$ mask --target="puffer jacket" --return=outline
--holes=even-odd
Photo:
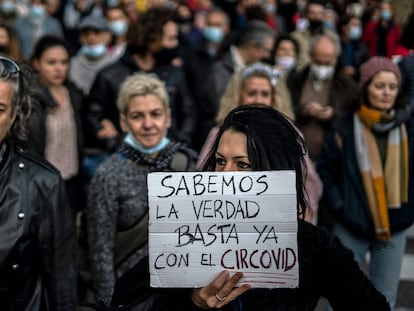
[[[353,126],[353,113],[350,112],[334,123],[332,131],[327,135],[323,149],[317,165],[317,169],[324,186],[323,196],[322,200],[334,215],[336,220],[356,235],[365,239],[375,239],[375,230],[364,187],[356,156]],[[414,165],[414,118],[412,117],[406,123],[407,133],[408,137],[409,167],[408,202],[396,209],[388,209],[391,233],[397,232],[407,228],[414,222],[414,177],[413,173]]]
[[[70,208],[67,203],[64,184],[57,170],[48,164],[33,158],[26,153],[9,144],[0,165],[0,310],[24,310],[68,310],[72,311],[76,309],[75,232]]]

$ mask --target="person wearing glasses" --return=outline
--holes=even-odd
[[[252,289],[247,281],[235,287],[241,278],[243,273],[235,271],[224,271],[212,277],[213,281],[202,288],[190,289],[156,289],[148,287],[148,261],[140,262],[118,282],[112,301],[113,310],[161,310],[165,311],[182,310],[192,311],[211,310],[249,311],[254,310],[296,310],[307,311],[314,310],[321,296],[326,297],[331,303],[335,310],[391,310],[384,296],[379,293],[361,270],[353,258],[352,252],[341,244],[338,238],[330,234],[327,230],[312,225],[302,220],[307,208],[306,192],[303,185],[304,143],[302,138],[289,120],[277,110],[261,105],[238,106],[228,114],[221,127],[203,168],[203,171],[229,172],[244,171],[294,170],[296,177],[298,228],[297,234],[299,271],[299,284],[298,288]],[[133,309],[127,307],[131,301],[138,302]],[[279,214],[277,203],[274,211]]]
[[[77,300],[76,294],[75,247],[75,233],[73,219],[66,195],[64,183],[58,171],[47,162],[34,158],[24,150],[24,143],[27,133],[25,125],[34,102],[33,76],[29,67],[17,64],[8,58],[0,57],[0,305],[2,310],[68,310],[75,311]]]

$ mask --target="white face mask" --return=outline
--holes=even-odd
[[[310,70],[316,79],[322,81],[327,80],[333,77],[334,73],[334,66],[328,66],[313,64],[311,64],[310,69]]]
[[[275,63],[282,68],[287,71],[290,71],[296,64],[296,59],[293,57],[289,56],[285,56],[283,57],[276,57],[275,59]]]

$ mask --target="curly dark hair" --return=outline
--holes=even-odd
[[[215,141],[204,163],[203,171],[214,171],[216,164],[216,153],[221,137],[225,131],[230,129],[245,134],[247,139],[247,151],[251,166],[253,171],[280,170],[295,170],[296,174],[297,205],[298,211],[298,216],[304,217],[306,209],[309,206],[306,191],[304,187],[304,175],[306,172],[304,156],[306,148],[303,138],[299,135],[298,131],[286,117],[276,110],[270,107],[262,105],[248,105],[237,107],[230,112],[225,119],[219,131]]]
[[[30,115],[32,107],[35,103],[34,97],[35,98],[37,91],[35,80],[31,67],[26,64],[17,64],[19,71],[15,73],[11,73],[4,65],[3,62],[0,62],[0,80],[11,83],[13,88],[12,107],[12,113],[17,114],[11,128],[9,131],[8,136],[10,138],[17,144],[27,139],[27,121]],[[5,58],[7,62],[7,58]]]
[[[174,12],[171,9],[163,7],[155,7],[150,9],[139,17],[137,20],[130,25],[127,35],[127,40],[132,53],[137,54],[143,56],[148,52],[150,44],[162,39],[164,25],[168,22],[174,20],[173,17]]]

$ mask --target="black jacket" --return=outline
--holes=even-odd
[[[115,141],[104,141],[97,138],[96,133],[100,127],[100,121],[105,118],[110,120],[120,133],[119,113],[116,104],[118,91],[123,81],[129,76],[135,73],[143,71],[134,60],[132,55],[127,49],[123,56],[115,63],[111,64],[104,68],[98,73],[91,89],[90,94],[85,105],[88,127],[85,131],[90,131],[87,137],[86,142],[87,147],[101,148],[113,152],[119,143]],[[172,123],[169,134],[173,138],[178,141],[185,142],[191,145],[191,139],[196,123],[196,111],[194,108],[194,103],[187,88],[185,77],[182,69],[169,65],[163,66],[156,66],[151,72],[156,74],[161,80],[165,82],[170,99],[171,117]]]
[[[334,215],[336,220],[356,235],[365,239],[375,239],[375,231],[374,226],[356,157],[355,142],[353,127],[354,123],[352,113],[348,113],[334,123],[332,131],[327,134],[323,148],[317,166],[318,171],[324,186],[324,191],[322,200]],[[414,177],[413,173],[414,165],[414,117],[406,123],[409,142],[409,176],[408,203],[397,209],[388,209],[391,233],[400,231],[409,227],[414,222]]]
[[[9,147],[0,164],[0,305],[1,310],[25,310],[29,311],[52,310],[65,310],[72,311],[76,309],[75,235],[73,220],[70,209],[67,203],[63,181],[56,170],[46,163],[35,159],[27,154]]]

